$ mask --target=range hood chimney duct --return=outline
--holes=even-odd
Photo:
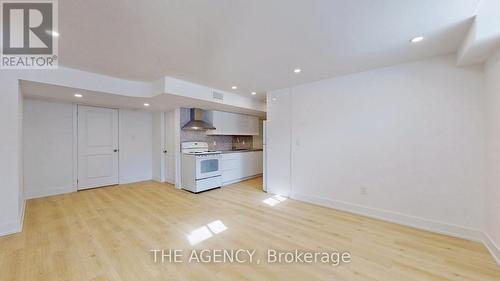
[[[184,130],[202,131],[209,130],[215,130],[216,128],[211,124],[203,120],[204,115],[205,111],[201,109],[194,108],[190,108],[190,121],[185,125],[181,128]]]

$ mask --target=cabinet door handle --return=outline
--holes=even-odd
[[[118,149],[114,149],[114,151],[115,153],[119,151]]]

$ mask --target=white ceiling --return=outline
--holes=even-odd
[[[146,1],[128,0],[59,0],[60,61],[62,65],[128,79],[152,81],[166,75],[245,95],[253,91],[259,92],[258,98],[263,98],[263,92],[340,75],[448,53],[456,52],[469,27],[479,0],[253,0],[150,0]],[[409,39],[422,34],[426,39],[418,45],[409,44]],[[303,68],[303,72],[297,75],[292,72],[295,67]],[[231,90],[231,85],[238,85],[238,91]]]
[[[74,103],[84,105],[98,106],[112,108],[117,108],[157,112],[164,112],[172,110],[179,107],[184,107],[189,108],[193,107],[200,108],[207,110],[214,110],[238,113],[252,115],[262,117],[266,116],[265,112],[259,111],[213,102],[176,95],[170,94],[162,94],[151,97],[136,97],[100,92],[92,91],[69,87],[55,85],[23,80],[20,84],[23,97],[27,98],[63,102]],[[80,94],[84,97],[78,98],[73,95],[76,93]],[[144,103],[151,104],[145,108]]]

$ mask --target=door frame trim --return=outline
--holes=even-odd
[[[78,191],[78,104],[74,103],[73,104],[73,184],[75,191]]]
[[[165,112],[161,112],[160,115],[160,140],[161,144],[160,169],[160,180],[162,183],[167,181],[166,180],[168,172],[167,168],[168,164],[167,162],[168,156],[167,139],[167,129],[166,116]],[[167,151],[167,153],[164,153],[164,151]]]

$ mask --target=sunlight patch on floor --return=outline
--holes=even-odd
[[[189,234],[188,233],[187,238],[188,240],[191,245],[195,245],[214,236],[216,234],[218,234],[228,229],[222,221],[218,220],[216,220],[204,226],[198,228],[194,230]]]
[[[288,199],[284,197],[279,195],[275,195],[275,196],[268,198],[262,201],[264,203],[270,206],[275,206],[280,203]]]

